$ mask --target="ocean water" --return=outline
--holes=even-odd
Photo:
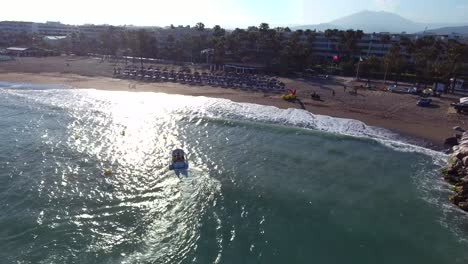
[[[442,154],[398,141],[398,136],[382,129],[369,127],[357,121],[318,116],[299,110],[282,110],[272,107],[235,103],[227,100],[162,94],[70,89],[66,87],[0,83],[0,263],[427,263],[468,263],[468,216],[448,203],[449,187],[443,183],[438,172],[447,158]],[[187,152],[191,167],[186,176],[178,176],[167,170],[171,149],[182,146]],[[102,175],[105,170],[112,170],[112,175]]]

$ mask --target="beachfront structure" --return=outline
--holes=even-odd
[[[32,33],[37,32],[37,27],[36,23],[31,22],[13,21],[0,21],[0,31],[6,33],[13,34],[28,33]]]
[[[99,25],[87,24],[78,26],[63,24],[59,22],[53,22],[49,21],[45,23],[24,22],[20,21],[0,21],[0,32],[10,34],[10,35],[26,33],[29,34],[36,34],[42,36],[69,36],[74,33],[77,34],[83,33],[86,37],[93,39],[98,39],[103,33],[107,32],[110,26],[108,25]],[[113,27],[119,29],[123,29],[123,27]]]
[[[428,36],[432,36],[442,41],[455,40],[459,41],[463,40],[461,36],[457,34],[445,35],[419,34],[391,34],[386,32],[380,33],[364,34],[362,38],[357,41],[357,45],[358,49],[354,56],[357,60],[361,57],[368,57],[372,56],[381,57],[385,56],[389,51],[393,44],[401,41],[402,37],[406,37],[413,41]],[[322,32],[317,32],[311,47],[314,54],[320,57],[332,58],[338,54],[338,40],[331,38],[327,38],[326,34]],[[390,37],[389,42],[382,42],[382,36],[387,35]],[[306,37],[304,35],[301,40],[306,41]],[[411,59],[408,56],[407,59]]]
[[[45,23],[37,23],[37,33],[41,35],[50,36],[66,36],[70,34],[76,30],[74,26],[63,24],[59,22],[51,22],[49,21]]]
[[[44,56],[53,55],[53,52],[46,50],[41,49],[32,47],[9,47],[5,49],[5,54],[10,56],[19,57],[25,57],[40,56]]]
[[[33,33],[43,35],[65,36],[72,33],[75,29],[75,27],[70,25],[63,24],[59,22],[51,22],[49,21],[45,23],[24,22],[20,21],[0,21],[0,31],[5,33],[14,34],[19,34],[24,33],[31,34]]]
[[[66,36],[45,36],[41,39],[51,47],[58,47],[62,42],[67,40],[68,37]]]
[[[93,39],[98,39],[105,33],[109,30],[110,25],[101,25],[88,24],[84,25],[81,25],[76,27],[76,33],[83,34],[88,38]],[[119,30],[124,29],[121,27],[115,27],[114,25],[114,29]]]

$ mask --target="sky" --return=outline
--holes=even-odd
[[[258,25],[263,22],[273,25],[297,25],[325,23],[341,17],[365,10],[394,12],[416,22],[433,23],[468,23],[468,0],[195,0],[97,0],[81,0],[77,1],[57,0],[18,0],[16,1],[2,1],[0,20],[30,21],[35,22],[58,21],[68,24],[83,24],[87,23],[100,24],[149,26],[186,25],[194,25],[198,22],[202,22],[209,27],[218,24],[226,28],[245,27],[251,25]]]

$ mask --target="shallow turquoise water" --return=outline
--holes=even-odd
[[[0,83],[0,140],[0,258],[7,263],[448,263],[468,263],[468,217],[447,203],[448,188],[439,178],[438,171],[444,155],[394,142],[394,136],[354,121],[315,116],[301,111],[234,103],[224,100],[160,94],[112,92]],[[174,147],[182,147],[187,150],[191,166],[188,177],[179,178],[167,169],[169,154]],[[102,172],[109,169],[115,174],[103,177]]]

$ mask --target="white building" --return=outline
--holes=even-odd
[[[37,23],[37,33],[41,35],[50,36],[65,36],[69,35],[76,30],[74,26],[63,24],[59,22],[51,22],[49,21],[45,23]]]
[[[37,26],[35,23],[31,22],[10,21],[0,21],[0,31],[7,33],[13,34],[28,33],[32,33],[36,31],[37,31]]]

